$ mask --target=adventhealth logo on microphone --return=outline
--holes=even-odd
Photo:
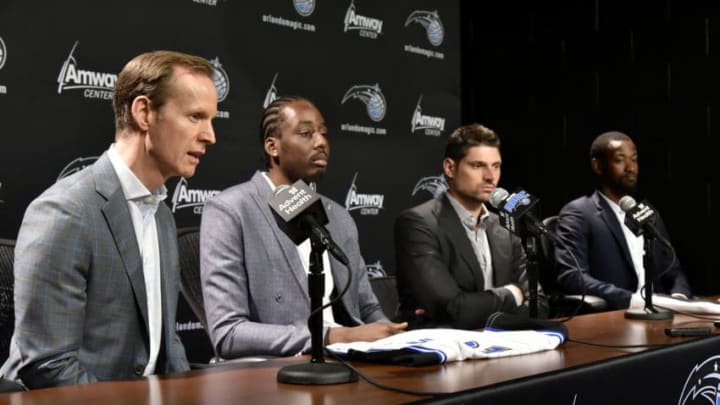
[[[299,189],[295,186],[291,186],[287,191],[291,196],[289,199],[279,204],[278,208],[283,211],[286,215],[290,216],[294,212],[300,208],[314,198],[305,190]]]

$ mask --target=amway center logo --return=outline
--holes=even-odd
[[[417,23],[425,28],[428,41],[434,46],[438,46],[442,44],[444,39],[444,28],[437,11],[438,10],[432,11],[414,10],[408,17],[405,23],[405,28],[412,23]]]
[[[414,132],[418,130],[424,130],[425,135],[438,136],[445,130],[445,118],[426,115],[422,115],[422,106],[421,108],[422,94],[419,99],[411,120],[411,132]]]
[[[213,7],[217,6],[218,0],[192,0],[193,3],[201,4],[202,5],[213,6]]]
[[[276,72],[271,84],[270,87],[266,93],[265,98],[263,102],[263,108],[267,108],[270,104],[278,98],[278,91],[275,85],[279,72]]]
[[[346,12],[344,20],[344,32],[348,32],[350,30],[357,30],[359,36],[369,38],[376,39],[378,35],[382,34],[383,21],[379,19],[364,16],[356,13],[356,9],[354,4],[354,0],[351,0],[351,4]]]
[[[357,192],[357,187],[355,183],[358,175],[358,173],[356,172],[346,197],[345,204],[347,210],[349,211],[360,210],[360,215],[378,215],[381,208],[383,208],[384,199],[384,195],[380,194],[362,194]]]
[[[293,4],[296,11],[300,16],[306,17],[310,16],[314,11],[316,2],[313,0],[293,0]]]
[[[373,121],[378,122],[382,121],[385,116],[387,108],[387,103],[378,83],[373,86],[365,85],[354,85],[344,94],[341,104],[342,104],[351,99],[359,99],[366,105],[366,109],[369,116]]]
[[[62,66],[57,79],[58,85],[57,93],[60,94],[68,90],[83,90],[83,96],[88,98],[111,99],[115,83],[117,79],[117,75],[110,73],[97,72],[79,69],[77,61],[73,55],[79,42],[80,41],[76,41]]]
[[[688,376],[677,404],[680,405],[685,405],[697,403],[708,404],[720,404],[720,373],[718,370],[718,363],[720,360],[720,355],[710,357],[701,363],[695,365]]]
[[[439,198],[449,187],[447,182],[443,174],[437,176],[432,176],[424,177],[419,180],[414,187],[411,195],[414,196],[420,191],[424,190],[432,194],[434,198]]]
[[[93,164],[99,157],[97,156],[92,156],[90,157],[79,157],[75,159],[66,165],[61,171],[56,180],[57,181],[61,180],[62,178],[67,177],[75,173],[80,171]]]
[[[172,201],[171,209],[174,214],[178,210],[188,208],[192,208],[194,214],[198,215],[202,214],[202,210],[205,203],[209,198],[220,193],[220,190],[211,190],[189,189],[187,180],[185,178],[181,177],[176,186],[172,197]]]

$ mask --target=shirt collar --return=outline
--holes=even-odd
[[[614,213],[624,219],[625,213],[618,204],[613,201],[606,196],[601,192],[599,192],[599,195],[607,202]]]
[[[267,182],[270,187],[271,190],[274,194],[276,187],[265,171],[262,171],[260,172],[262,176]]]
[[[167,197],[167,189],[164,184],[151,193],[130,169],[121,158],[117,151],[114,143],[109,147],[108,156],[113,167],[119,179],[123,193],[127,201],[142,201],[151,204],[157,204],[162,201]]]
[[[453,207],[461,222],[467,229],[474,231],[477,229],[478,225],[484,225],[487,220],[489,213],[484,204],[482,204],[482,213],[480,216],[479,220],[469,211],[458,202],[450,193],[446,192],[445,194]]]

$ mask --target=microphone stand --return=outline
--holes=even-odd
[[[325,287],[322,254],[326,248],[315,234],[310,233],[311,249],[309,264],[308,287],[311,304],[311,316],[308,321],[311,337],[311,359],[309,363],[293,364],[282,367],[278,372],[277,377],[278,382],[293,384],[317,385],[324,384],[337,384],[357,381],[358,377],[356,373],[341,363],[326,363],[324,357],[323,314],[321,310]]]
[[[528,235],[525,232],[522,237],[523,244],[525,248],[527,259],[527,269],[529,292],[529,318],[538,318],[538,273],[539,269],[538,254],[538,241],[536,235]]]
[[[644,236],[644,250],[643,263],[645,270],[644,275],[645,291],[645,295],[644,299],[645,305],[642,310],[634,310],[628,309],[625,313],[625,318],[629,319],[650,320],[658,320],[673,319],[673,314],[671,311],[659,310],[653,306],[652,300],[653,288],[654,261],[652,251],[653,245],[653,241],[650,235],[646,232]]]

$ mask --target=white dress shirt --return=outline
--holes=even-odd
[[[120,157],[115,148],[115,144],[112,144],[108,151],[109,158],[118,177],[129,208],[140,254],[143,264],[143,275],[145,281],[150,345],[148,362],[144,371],[143,376],[154,374],[162,336],[162,300],[159,245],[155,216],[158,206],[167,196],[167,191],[164,185],[151,193],[130,169]]]
[[[635,235],[625,223],[626,214],[617,203],[611,200],[603,194],[599,193],[608,203],[620,223],[631,257],[638,280],[638,289],[634,292],[639,293],[645,282],[645,272],[643,259],[644,257],[644,237]]]

